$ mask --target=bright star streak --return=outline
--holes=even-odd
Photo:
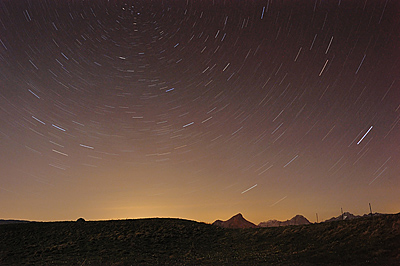
[[[80,146],[86,148],[90,149],[94,149],[94,147],[82,144],[79,144]]]
[[[43,123],[41,124],[45,125],[45,122],[41,121],[41,120],[33,116],[31,116],[31,117],[40,123]]]
[[[256,183],[255,185],[249,188],[242,192],[240,193],[243,194],[256,187],[257,185]]]
[[[297,155],[285,165],[284,168],[287,166],[299,156]]]
[[[65,132],[66,130],[54,124],[52,124],[52,126],[60,130]]]
[[[361,142],[370,131],[373,127],[372,125],[369,129],[364,135],[357,143],[358,146]]]
[[[68,156],[68,154],[58,151],[54,149],[52,149],[52,151],[59,154],[64,156]]]
[[[183,128],[187,127],[194,124],[194,122],[190,122],[192,123],[189,123],[183,126]]]

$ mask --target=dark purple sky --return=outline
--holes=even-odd
[[[209,222],[241,212],[250,220],[257,223],[269,219],[286,219],[301,213],[312,220],[318,212],[321,220],[336,215],[343,209],[358,214],[369,212],[368,203],[378,212],[398,212],[400,208],[400,79],[400,3],[394,0],[376,1],[156,1],[43,1],[0,1],[0,218],[43,220],[106,219],[149,217],[179,217]]]

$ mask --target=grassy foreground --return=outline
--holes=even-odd
[[[232,229],[225,229],[189,220],[158,218],[127,220],[77,222],[52,222],[0,225],[0,265],[400,265],[400,214],[375,217],[361,218],[356,220],[274,228]]]

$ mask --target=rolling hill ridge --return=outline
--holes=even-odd
[[[189,220],[166,218],[155,218],[127,220],[70,222],[45,222],[10,224],[0,225],[0,265],[204,265],[353,265],[400,265],[400,213],[324,223],[284,227],[232,229]],[[237,216],[235,220],[242,221],[243,216]]]

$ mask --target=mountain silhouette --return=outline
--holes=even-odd
[[[342,218],[342,215],[336,216],[338,217],[333,217],[325,221],[326,222],[336,221],[343,220],[351,220],[356,219],[362,217],[358,215],[353,215],[352,213],[348,212],[344,212]]]
[[[297,215],[295,216],[289,220],[283,221],[274,220],[270,220],[265,222],[262,222],[258,224],[258,227],[275,227],[293,225],[302,225],[311,224],[308,220],[308,219],[301,215]]]
[[[361,216],[362,215],[355,215],[349,212],[344,212],[342,218],[342,215],[336,216],[338,217],[333,217],[329,219],[324,221],[324,222],[328,222],[344,220],[351,220],[360,218],[365,217],[371,216],[371,214],[365,214]],[[378,216],[383,214],[377,213],[373,213],[372,216]]]
[[[211,224],[213,225],[225,228],[253,228],[257,227],[256,225],[251,222],[247,221],[242,215],[243,214],[239,213],[232,217],[228,220],[227,221],[217,220]]]

